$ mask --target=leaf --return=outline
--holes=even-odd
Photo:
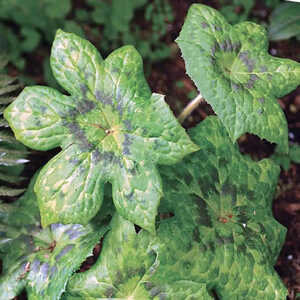
[[[158,221],[156,238],[143,230],[136,233],[133,225],[118,215],[114,216],[111,225],[111,230],[104,239],[102,251],[96,264],[86,272],[73,275],[69,282],[63,299],[68,300],[111,298],[111,299],[214,299],[211,295],[213,290],[220,299],[284,299],[287,292],[272,266],[275,262],[284,239],[285,229],[272,218],[271,201],[275,189],[279,171],[278,167],[267,160],[255,163],[240,154],[237,146],[233,145],[224,127],[216,117],[210,117],[190,132],[194,141],[203,145],[199,151],[186,157],[182,162],[172,167],[168,166],[160,167],[163,177],[165,195],[160,206],[160,213],[173,213],[173,217]]]
[[[19,183],[26,178],[19,176],[23,169],[23,164],[28,162],[30,160],[27,159],[28,153],[25,147],[21,143],[16,140],[10,130],[5,127],[9,127],[8,123],[2,117],[3,112],[6,107],[6,105],[12,102],[14,98],[9,96],[5,93],[0,96],[0,127],[4,127],[0,131],[0,178],[1,182],[0,191],[0,197],[4,196],[7,197],[13,197],[19,195],[24,192],[24,189],[17,187],[9,187],[5,186],[6,183],[10,183],[15,185]],[[17,80],[8,76],[3,71],[3,74],[0,74],[0,90],[10,92],[15,91],[16,87],[19,87],[19,85],[11,85]],[[0,55],[0,73],[7,63],[5,56]]]
[[[273,143],[278,143],[279,151],[286,153],[288,149],[288,136],[286,119],[276,99],[281,97],[296,88],[300,82],[300,64],[291,60],[273,57],[268,54],[268,43],[265,30],[262,26],[249,22],[244,22],[233,26],[229,25],[222,15],[212,8],[199,4],[193,4],[190,9],[179,37],[177,41],[181,49],[189,76],[193,79],[204,98],[212,107],[226,128],[233,142],[246,132],[252,133]]]
[[[292,37],[300,34],[300,4],[294,3],[283,3],[277,7],[272,13],[270,17],[270,24],[268,30],[269,38],[274,41],[279,40],[288,39]]]
[[[300,162],[300,145],[298,144],[293,144],[290,146],[290,150],[289,155],[291,159],[291,161],[292,161],[299,164]]]
[[[0,186],[0,196],[8,196],[12,197],[13,196],[17,196],[21,194],[25,191],[24,189],[20,189],[12,188],[4,186]],[[4,178],[2,174],[0,174],[0,180],[6,180],[10,178],[5,177]]]
[[[160,259],[160,242],[158,239],[151,243],[153,237],[147,232],[143,230],[137,234],[133,224],[127,221],[120,216],[116,214],[112,221],[111,227],[112,229],[105,238],[103,245],[102,251],[98,260],[87,272],[75,274],[68,283],[67,292],[64,299],[68,300],[75,299],[97,299],[101,298],[110,299],[174,299],[178,300],[189,299],[212,299],[206,290],[205,284],[199,284],[190,280],[173,280],[177,277],[181,278],[182,274],[180,269],[176,269],[177,273],[173,270],[165,274],[169,257],[164,255]],[[180,257],[177,257],[178,261],[177,266],[182,262]],[[160,277],[159,275],[161,271],[166,276]],[[176,263],[176,261],[172,261],[171,269]]]
[[[217,117],[209,117],[190,132],[193,141],[201,145],[201,149],[194,154],[187,157],[180,163],[174,166],[160,168],[163,175],[165,198],[161,201],[165,211],[172,212],[181,219],[181,223],[190,228],[193,240],[198,243],[198,254],[194,254],[201,262],[201,270],[198,274],[198,278],[214,289],[220,299],[285,299],[287,293],[285,288],[273,268],[285,238],[286,229],[273,218],[272,211],[272,200],[276,187],[279,169],[272,161],[266,159],[257,163],[241,155],[237,145],[233,145],[225,129]]]
[[[51,65],[54,76],[63,88],[69,92],[72,96],[65,96],[53,89],[39,86],[26,88],[4,113],[18,139],[31,148],[45,150],[60,146],[64,149],[42,169],[35,187],[41,212],[43,227],[56,222],[85,224],[97,213],[102,203],[104,182],[112,182],[113,199],[118,212],[125,218],[150,231],[154,232],[154,222],[160,198],[162,194],[160,177],[156,169],[156,164],[172,164],[182,159],[185,155],[199,149],[191,141],[164,101],[163,96],[158,94],[151,94],[143,75],[142,59],[133,47],[127,46],[116,50],[103,61],[96,49],[88,42],[73,34],[68,34],[58,30],[52,49]]]
[[[21,29],[21,33],[24,39],[20,45],[21,49],[25,52],[32,52],[36,49],[40,42],[41,38],[41,36],[38,31],[33,28],[29,27],[24,27]]]
[[[16,149],[18,150],[16,150],[11,147],[0,146],[0,165],[7,166],[14,166],[22,164],[29,162],[29,159],[26,158],[28,151],[22,149],[22,150]]]
[[[77,224],[64,225],[60,224],[53,224],[45,229],[41,229],[36,197],[33,191],[35,176],[24,196],[19,199],[15,204],[0,204],[0,215],[1,219],[0,226],[0,256],[3,262],[3,270],[0,279],[0,299],[3,300],[11,299],[16,296],[25,288],[29,299],[59,299],[64,290],[68,279],[84,260],[88,256],[92,254],[93,248],[106,231],[107,227],[103,225],[95,227],[92,223],[85,226]]]

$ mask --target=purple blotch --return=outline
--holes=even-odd
[[[217,31],[221,31],[222,30],[220,26],[214,25],[213,26],[214,30]]]
[[[236,42],[238,43],[233,43],[233,50],[237,52],[238,51],[240,50],[241,46],[240,42]]]
[[[258,80],[258,76],[254,74],[252,74],[251,73],[250,78],[246,84],[246,86],[248,89],[252,89],[256,80]]]
[[[86,85],[82,84],[80,84],[80,89],[83,95],[85,95],[86,94],[88,89]]]
[[[243,63],[247,66],[249,72],[252,72],[254,68],[255,64],[255,61],[249,58],[249,53],[248,51],[244,51],[239,54],[239,57]]]
[[[49,264],[47,263],[43,263],[40,268],[41,275],[43,280],[45,280],[47,278],[49,270]]]
[[[127,196],[125,193],[125,197],[128,201],[132,201],[133,200],[134,192],[135,191],[131,191],[129,195],[128,193]]]
[[[130,155],[131,153],[129,146],[133,143],[132,142],[131,138],[128,134],[124,134],[124,138],[125,138],[122,145],[123,147],[123,154],[126,155]]]
[[[64,122],[64,124],[63,125],[67,127],[70,131],[71,133],[75,135],[79,142],[80,149],[83,151],[87,151],[92,149],[93,147],[93,146],[87,139],[84,132],[80,127],[78,123],[74,122]]]
[[[44,114],[46,112],[48,108],[45,106],[41,105],[40,107],[40,111]]]
[[[96,107],[96,104],[92,101],[88,100],[84,100],[80,102],[79,102],[77,106],[77,110],[82,114],[86,113],[92,110]]]
[[[152,297],[154,297],[158,295],[161,291],[158,287],[153,287],[150,291],[151,298]]]
[[[72,240],[77,238],[84,234],[84,232],[80,231],[76,231],[74,232],[69,235],[69,239]]]
[[[219,44],[220,48],[222,51],[226,51],[227,47],[226,45],[226,41],[224,42],[223,42]]]
[[[105,296],[108,298],[112,298],[114,294],[114,288],[113,287],[109,287],[105,292]]]
[[[261,72],[267,72],[268,70],[266,66],[261,66],[260,69]]]
[[[33,263],[31,265],[31,270],[35,273],[37,273],[39,269],[39,267],[41,263],[38,259],[34,259]]]
[[[102,91],[98,90],[96,92],[96,99],[103,103],[105,105],[112,105],[113,103],[113,98],[111,96],[107,95],[105,95]]]
[[[120,69],[116,67],[113,67],[112,72],[115,73],[120,73]]]
[[[123,121],[125,126],[126,130],[131,131],[133,128],[130,121],[129,120],[125,120]]]
[[[58,270],[56,266],[55,265],[51,267],[50,272],[50,278],[54,276],[54,275],[57,271]]]
[[[265,101],[266,100],[262,97],[263,98],[259,98],[258,101],[263,104]]]
[[[151,282],[144,282],[144,286],[146,290],[148,290],[152,289],[155,285]]]
[[[74,157],[70,159],[69,162],[69,163],[73,165],[77,165],[82,162],[78,159],[79,158]]]
[[[215,56],[215,54],[218,49],[219,48],[217,43],[215,43],[215,44],[211,49],[211,55],[214,56]]]
[[[232,83],[232,87],[234,91],[240,90],[239,89],[239,85],[234,83]]]
[[[261,108],[258,109],[258,114],[262,114],[263,113],[263,109]]]
[[[63,248],[59,254],[57,254],[55,258],[56,262],[57,262],[72,249],[73,249],[74,245],[72,244],[70,245],[68,245]]]
[[[226,39],[227,51],[232,52],[233,48],[233,47],[232,43],[230,39],[228,39],[227,41]]]
[[[57,230],[57,229],[62,227],[64,225],[60,223],[54,223],[56,224],[51,224],[51,231],[53,231]]]
[[[159,300],[163,300],[167,299],[167,294],[165,293],[161,293],[158,295],[159,299]]]
[[[208,24],[206,22],[202,22],[201,25],[203,29],[204,27],[204,29],[208,27]]]

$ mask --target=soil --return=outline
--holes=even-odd
[[[273,212],[276,219],[288,229],[287,236],[275,268],[289,290],[289,300],[295,300],[297,293],[300,293],[300,165],[292,163],[290,170],[281,172],[276,198],[273,205]],[[172,50],[172,56],[168,59],[150,66],[150,72],[147,79],[153,91],[167,95],[166,100],[177,116],[191,99],[186,95],[196,94],[196,89],[193,83],[186,74],[184,62],[174,41],[178,35],[184,21],[189,6],[193,3],[203,3],[218,8],[222,7],[220,1],[215,0],[211,1],[173,0],[169,1],[172,6],[175,17],[174,22],[168,24],[168,34],[161,41],[167,43]],[[290,143],[300,143],[300,87],[292,93],[278,100],[287,118],[290,138]],[[240,140],[240,148],[243,153],[250,154],[253,158],[258,159],[271,156],[275,146],[252,135],[245,135]],[[294,39],[270,43],[269,51],[273,56],[286,57],[300,61],[300,42]],[[41,47],[36,55],[28,57],[31,62],[28,68],[34,66],[32,74],[39,83],[44,83],[40,67],[44,58],[50,54],[46,47]],[[213,113],[211,107],[204,102],[187,118],[183,125],[187,128],[192,127]],[[261,22],[267,22],[271,10],[265,6],[264,1],[257,1],[251,13],[251,17]],[[94,250],[95,258],[89,258],[81,268],[81,272],[87,269],[93,264],[101,249],[101,243]],[[50,154],[40,154],[42,159],[35,160],[37,166],[52,156],[57,151],[55,150]],[[76,6],[85,7],[85,0],[75,0]],[[23,294],[16,299],[26,299]],[[240,13],[241,9],[237,7],[235,12]],[[138,18],[137,23],[144,22]],[[28,173],[33,173],[35,167]]]

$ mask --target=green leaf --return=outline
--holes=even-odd
[[[28,153],[28,151],[24,150],[18,150],[20,149],[15,150],[15,149],[3,146],[0,145],[0,165],[7,166],[14,166],[22,164],[29,162],[29,161],[26,157]]]
[[[167,241],[162,241],[158,238],[152,243],[152,236],[147,232],[143,230],[137,234],[133,224],[127,221],[120,216],[116,214],[112,221],[111,227],[112,229],[105,238],[102,250],[100,257],[94,266],[86,272],[74,275],[69,282],[67,288],[67,292],[64,298],[67,300],[76,299],[97,299],[101,298],[120,299],[174,299],[178,300],[191,299],[212,299],[206,290],[205,284],[194,282],[183,277],[182,280],[177,278],[181,278],[182,274],[179,268],[174,272],[173,268],[180,265],[181,261],[181,257],[176,257],[178,261],[167,261],[178,253],[168,255],[161,253],[160,249],[164,247],[159,244]],[[190,252],[189,257],[195,259]]]
[[[252,133],[279,145],[279,152],[288,152],[288,139],[286,119],[276,99],[286,94],[298,86],[300,82],[300,64],[291,60],[273,57],[268,54],[268,43],[265,30],[262,26],[249,22],[244,22],[231,27],[220,13],[212,8],[201,4],[193,4],[190,9],[180,35],[177,40],[185,60],[187,72],[194,81],[203,96],[212,107],[228,131],[230,137],[234,141],[246,132]]]
[[[114,216],[111,225],[111,230],[104,239],[102,252],[96,264],[86,272],[73,275],[68,284],[66,293],[63,299],[69,300],[110,298],[118,299],[215,299],[210,295],[213,290],[220,299],[276,299],[281,300],[285,298],[287,292],[273,268],[277,256],[284,239],[285,229],[272,218],[271,201],[275,189],[279,171],[278,167],[267,160],[255,163],[240,154],[237,146],[233,145],[224,127],[215,116],[207,119],[191,132],[194,141],[201,144],[201,150],[188,156],[180,163],[171,167],[160,167],[163,174],[165,197],[161,200],[160,213],[173,213],[173,217],[158,221],[156,238],[143,230],[136,233],[133,225],[118,215]]]
[[[25,52],[32,52],[36,49],[40,42],[41,38],[41,37],[40,33],[36,30],[30,27],[24,27],[21,29],[21,33],[24,38],[24,39],[20,45],[21,49]]]
[[[68,279],[84,260],[88,256],[92,254],[93,248],[108,228],[102,225],[96,227],[91,223],[85,226],[77,224],[64,225],[60,224],[53,224],[45,229],[41,229],[40,219],[37,204],[37,200],[33,191],[35,176],[24,196],[19,199],[15,204],[0,204],[0,256],[3,262],[3,270],[0,279],[0,299],[3,300],[11,299],[16,296],[25,288],[28,294],[28,299],[59,299],[65,288]]]
[[[25,191],[24,189],[20,189],[12,188],[4,186],[0,186],[0,196],[8,196],[12,197],[13,196],[17,196],[24,192]],[[8,181],[6,180],[10,178],[8,178],[2,174],[0,174],[0,180],[4,180]]]
[[[47,15],[51,18],[55,18],[64,19],[66,16],[70,11],[72,7],[71,2],[70,0],[63,0],[57,1],[49,0],[44,2],[46,2],[46,7],[45,11]]]
[[[298,144],[293,144],[290,146],[290,150],[289,154],[291,161],[292,161],[299,164],[300,162],[300,145]]]
[[[162,194],[160,177],[156,169],[156,164],[172,164],[178,162],[183,156],[199,149],[191,141],[166,104],[162,95],[151,93],[144,78],[142,59],[133,47],[127,46],[116,50],[103,61],[96,49],[88,42],[73,34],[68,34],[58,30],[52,49],[51,65],[54,76],[63,88],[69,92],[72,96],[65,96],[53,89],[39,86],[26,88],[6,110],[4,116],[9,122],[17,138],[29,147],[40,150],[47,150],[61,145],[63,150],[42,169],[35,187],[41,212],[43,227],[55,222],[85,224],[97,213],[102,203],[104,182],[111,182],[112,186],[114,203],[119,213],[125,218],[150,231],[154,232],[154,222],[160,198]]]
[[[201,262],[201,271],[198,275],[201,280],[214,289],[220,299],[274,299],[285,299],[286,290],[273,268],[285,238],[286,229],[273,218],[272,211],[272,199],[274,194],[279,173],[279,167],[269,160],[263,160],[257,163],[241,155],[237,145],[233,145],[225,129],[217,117],[209,117],[190,132],[194,142],[201,144],[201,149],[193,155],[189,155],[180,163],[174,166],[160,168],[163,175],[165,198],[161,201],[165,212],[173,212],[176,217],[180,216],[182,224],[186,224],[193,233],[193,239],[199,243],[199,254],[194,254]]]
[[[283,3],[277,7],[272,13],[270,17],[270,24],[268,30],[270,31],[268,32],[270,40],[275,40],[273,41],[287,39],[300,34],[300,3]]]

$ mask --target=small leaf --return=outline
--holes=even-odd
[[[300,145],[298,144],[292,144],[290,148],[290,152],[289,153],[290,159],[294,162],[299,164],[300,162]]]
[[[270,40],[275,40],[273,41],[287,39],[299,35],[300,31],[300,3],[282,3],[274,10],[270,16],[269,35]]]
[[[14,91],[21,87],[21,85],[19,84],[14,84],[16,85],[11,85],[4,87],[0,88],[0,96],[2,96],[3,95]]]
[[[5,174],[1,172],[0,173],[0,180],[3,181],[10,183],[12,183],[16,184],[20,182],[25,180],[26,179],[25,177],[17,176],[9,174]]]
[[[184,25],[177,41],[182,51],[188,73],[194,81],[203,96],[212,107],[228,131],[233,142],[244,133],[249,132],[278,145],[280,152],[286,153],[288,149],[288,136],[286,119],[276,99],[285,95],[297,87],[300,82],[300,64],[291,60],[274,57],[268,54],[268,43],[265,30],[262,26],[249,22],[244,22],[231,27],[220,13],[212,8],[201,4],[193,4],[190,9]]]
[[[9,127],[9,125],[7,121],[1,118],[0,121],[0,127],[4,127],[5,128]]]
[[[0,186],[0,196],[8,196],[12,197],[13,196],[17,196],[24,192],[25,191],[24,189],[20,189],[12,188],[4,186]],[[2,173],[1,175],[0,173],[0,180],[7,180],[7,177],[3,177]]]
[[[106,226],[98,224],[97,229],[91,223],[85,226],[77,224],[64,225],[60,224],[53,224],[45,229],[41,229],[36,198],[33,191],[33,187],[36,175],[24,196],[13,204],[0,204],[0,214],[1,218],[0,227],[0,256],[3,262],[3,270],[0,279],[0,299],[3,300],[11,299],[19,294],[22,289],[26,288],[29,299],[45,299],[58,300],[63,292],[68,279],[84,260],[88,256],[92,254],[92,250],[95,245],[107,230]]]
[[[160,177],[156,169],[156,164],[173,164],[182,159],[185,155],[199,149],[191,141],[166,104],[162,95],[152,94],[144,78],[142,58],[132,46],[125,46],[113,52],[103,61],[95,47],[85,40],[73,34],[69,34],[59,30],[56,35],[51,54],[51,65],[54,76],[63,88],[69,92],[72,96],[65,96],[53,89],[45,87],[33,87],[25,88],[18,98],[6,109],[4,116],[9,122],[17,138],[29,147],[40,150],[46,150],[61,146],[63,150],[42,169],[35,187],[42,216],[42,226],[57,222],[86,224],[97,212],[102,204],[104,182],[112,182],[113,198],[116,208],[123,217],[150,231],[154,232],[154,223],[158,205],[162,194]]]

